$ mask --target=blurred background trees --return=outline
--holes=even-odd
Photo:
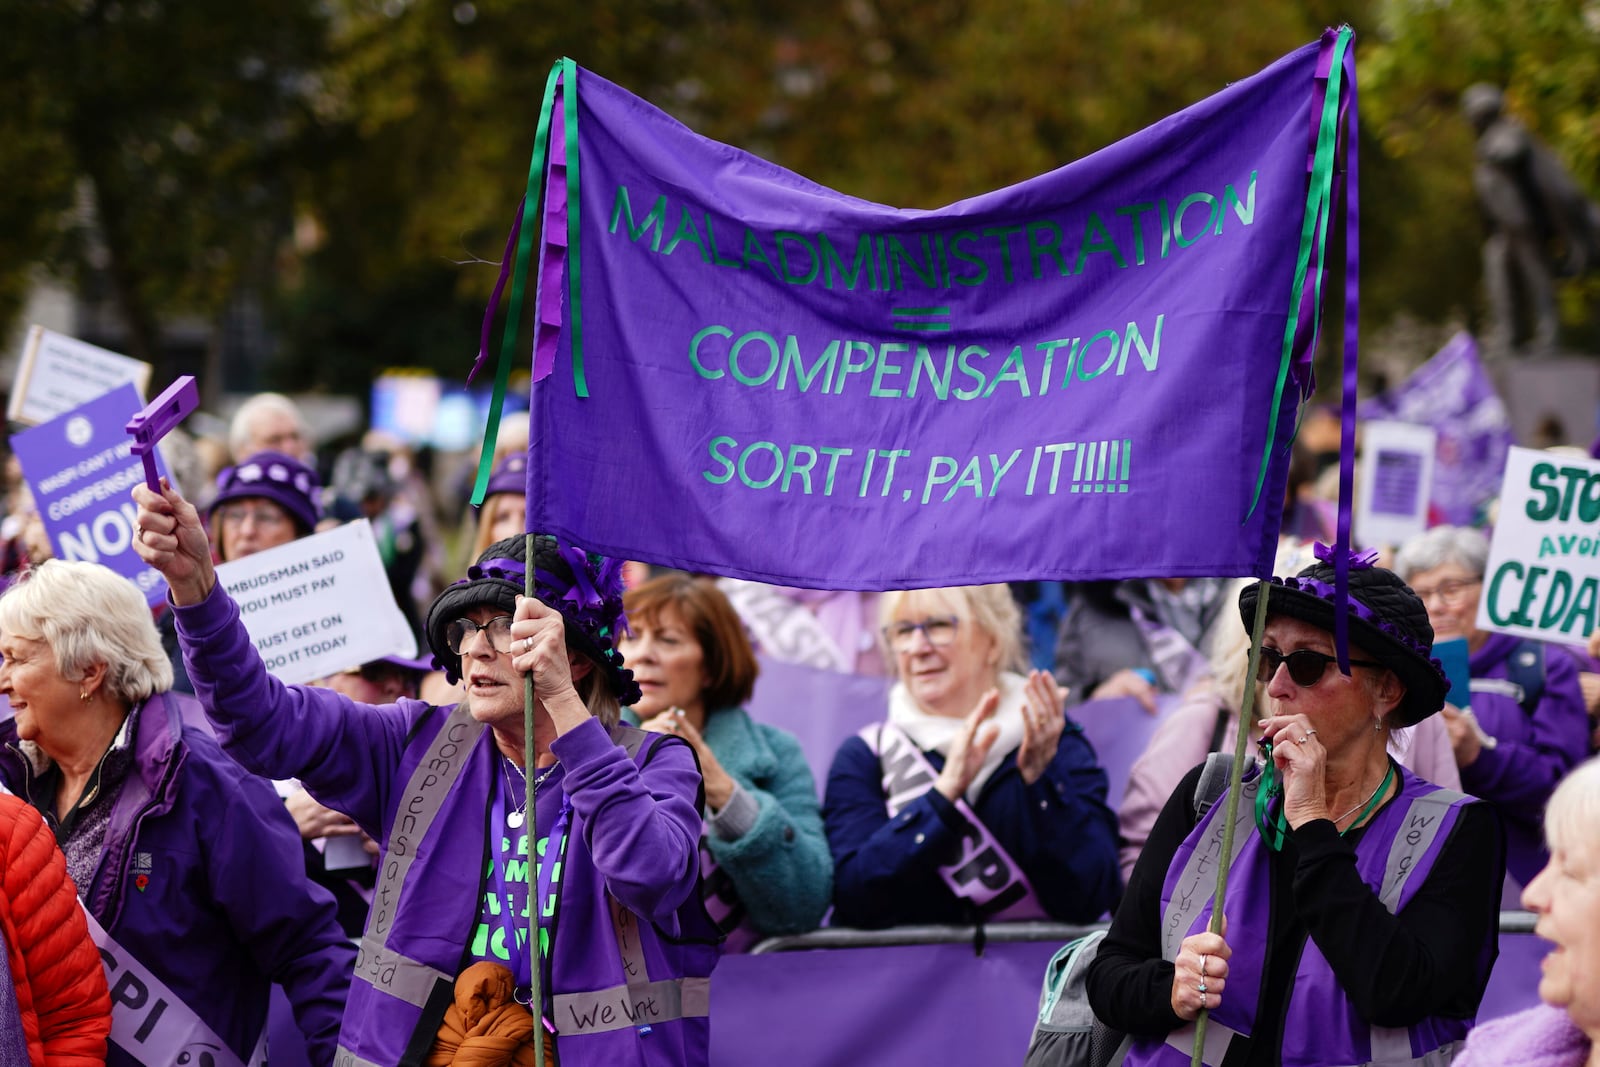
[[[1184,0],[604,0],[567,6],[485,0],[13,0],[0,13],[0,128],[0,318],[11,319],[38,278],[61,279],[105,308],[105,333],[130,354],[159,362],[157,380],[200,365],[226,375],[235,389],[273,386],[363,392],[377,369],[404,364],[464,375],[526,168],[546,73],[561,54],[657,103],[701,133],[738,145],[849,194],[906,206],[934,206],[1026,178],[1091,152],[1255,71],[1341,20],[1356,26],[1363,127],[1363,333],[1376,340],[1397,323],[1476,325],[1481,317],[1480,222],[1470,183],[1473,135],[1458,111],[1460,90],[1479,80],[1504,86],[1509,108],[1553,148],[1592,195],[1600,194],[1600,0],[1288,0],[1268,5],[1195,5]],[[1563,325],[1568,346],[1600,352],[1600,279],[1564,288]]]

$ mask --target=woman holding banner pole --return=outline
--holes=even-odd
[[[316,1065],[332,1064],[354,953],[336,921],[333,898],[305,880],[296,829],[269,786],[227,758],[207,732],[184,724],[178,698],[169,691],[172,675],[144,597],[134,584],[97,563],[49,561],[30,571],[0,599],[0,694],[9,700],[16,718],[0,727],[0,773],[8,788],[38,808],[60,844],[106,964],[113,1022],[107,1062],[115,1067],[162,1063],[257,1064],[262,1053],[271,984],[283,985]]]
[[[424,625],[436,662],[467,685],[461,704],[439,708],[414,699],[368,706],[329,690],[281,684],[267,673],[227,594],[216,580],[205,533],[194,508],[170,487],[159,495],[139,485],[139,554],[167,578],[191,677],[231,755],[261,774],[298,777],[317,798],[352,818],[381,845],[379,875],[340,1040],[341,1064],[464,1063],[485,1043],[522,1056],[568,1067],[700,1065],[707,1061],[709,984],[718,938],[699,896],[700,773],[685,741],[617,725],[621,702],[638,700],[638,691],[613,644],[623,619],[619,565],[551,538],[514,537],[489,546],[464,578],[435,598]],[[525,728],[524,685],[531,674],[532,737]],[[531,912],[539,930],[538,951],[527,940]]]
[[[1204,1061],[1212,1066],[1349,1064],[1427,1067],[1446,1064],[1473,1021],[1494,959],[1504,847],[1498,818],[1490,806],[1419,780],[1387,755],[1388,734],[1437,712],[1446,691],[1442,671],[1429,655],[1433,635],[1421,600],[1393,574],[1359,558],[1349,569],[1349,676],[1336,667],[1334,567],[1318,562],[1294,577],[1251,586],[1240,595],[1240,613],[1248,625],[1263,587],[1268,599],[1258,678],[1266,685],[1263,765],[1245,777],[1237,809],[1232,866],[1220,934],[1209,931],[1227,796],[1196,812],[1203,767],[1190,771],[1159,816],[1087,979],[1090,1002],[1099,1020],[1134,1036],[1127,1065],[1190,1064],[1196,1018],[1208,1012]]]

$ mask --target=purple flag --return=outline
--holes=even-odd
[[[131,487],[144,481],[142,461],[132,453],[134,441],[125,433],[125,424],[145,406],[134,384],[127,384],[10,439],[57,557],[66,560],[85,560],[102,564],[133,581],[153,605],[166,596],[166,585],[159,572],[145,564],[134,547],[136,508],[130,497]],[[163,476],[167,470],[157,451],[157,466]]]
[[[1044,578],[1270,574],[1292,433],[1326,238],[1307,211],[1332,164],[1338,100],[1324,107],[1333,32],[1257,74],[1105,150],[1023,183],[934,210],[895,209],[847,196],[693,131],[591,72],[558,64],[534,155],[545,189],[534,361],[528,523],[611,555],[784,585],[870,589]]]
[[[1508,449],[1515,443],[1509,416],[1480,360],[1473,336],[1461,331],[1398,387],[1361,405],[1363,418],[1389,419],[1432,427],[1438,432],[1431,502],[1435,520],[1460,526],[1482,523],[1482,506],[1499,494]]]

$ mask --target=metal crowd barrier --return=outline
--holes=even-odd
[[[1076,925],[1048,922],[1020,922],[986,925],[912,925],[873,930],[846,928],[824,928],[804,934],[767,938],[749,949],[751,956],[805,950],[941,944],[972,944],[977,948],[986,943],[1042,942],[1062,944],[1096,930],[1106,929],[1107,923]],[[1502,934],[1532,933],[1536,920],[1534,913],[1519,910],[1500,912],[1499,929]]]

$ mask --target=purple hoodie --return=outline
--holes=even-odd
[[[274,777],[298,777],[319,801],[348,815],[381,844],[379,885],[346,1010],[337,1064],[417,1064],[433,1041],[479,915],[492,799],[502,761],[492,733],[467,717],[411,699],[384,706],[362,705],[330,690],[283,685],[266,672],[230,598],[218,585],[205,602],[175,610],[188,672],[226,750],[247,767]],[[564,794],[573,808],[546,989],[557,995],[617,990],[629,981],[625,969],[643,973],[650,987],[627,995],[644,1012],[666,1009],[655,1025],[629,1025],[614,1005],[580,1018],[570,1007],[554,1006],[562,1067],[684,1067],[706,1063],[710,1024],[704,1011],[671,1018],[680,988],[686,1005],[701,1007],[717,955],[716,934],[698,893],[701,778],[692,749],[678,739],[647,734],[633,757],[595,719],[558,737],[551,745],[564,770],[561,788],[537,794],[538,824],[553,826]],[[447,742],[457,763],[438,791],[438,813],[429,830],[421,830],[406,785],[437,742]],[[624,962],[610,906],[612,899],[634,916],[636,960]],[[390,993],[396,960],[422,978],[405,996]],[[384,893],[384,871],[411,863],[397,895]]]

